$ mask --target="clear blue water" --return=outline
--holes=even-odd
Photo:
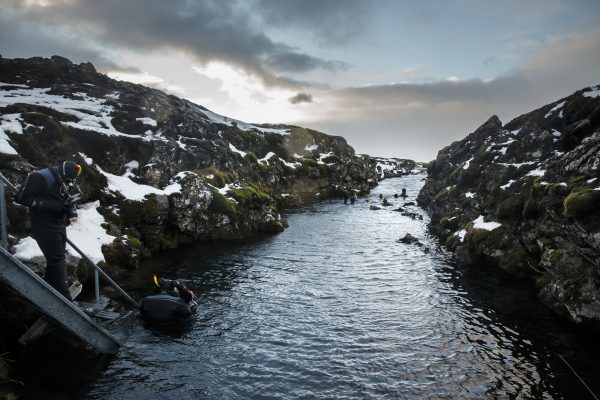
[[[379,202],[378,194],[391,195],[406,187],[412,202],[422,185],[422,175],[385,180],[367,197],[360,198],[355,205],[344,205],[341,201],[320,203],[288,215],[290,226],[285,232],[249,243],[205,245],[164,255],[144,266],[140,275],[150,288],[151,273],[180,278],[200,295],[199,314],[185,323],[169,328],[151,328],[134,317],[110,329],[127,344],[117,356],[78,391],[78,396],[87,399],[217,399],[436,398],[590,398],[588,393],[556,355],[561,353],[596,390],[600,379],[597,347],[594,338],[573,329],[538,303],[531,286],[485,266],[467,269],[454,266],[452,258],[427,232],[427,220],[413,220],[389,209],[369,210],[367,205]],[[408,231],[422,240],[423,247],[395,242]],[[389,197],[396,207],[405,201]],[[415,206],[410,210],[426,214]]]

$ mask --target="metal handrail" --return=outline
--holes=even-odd
[[[96,297],[96,302],[99,303],[99,289],[98,274],[102,275],[114,289],[115,289],[128,301],[137,308],[139,309],[140,307],[139,303],[132,298],[98,266],[69,239],[67,237],[66,242],[90,264],[94,269]],[[0,174],[0,178],[2,182],[0,182],[0,220],[2,240],[2,247],[8,251],[6,223],[6,203],[4,194],[5,190],[5,184],[10,187],[13,191],[18,192],[18,188],[14,185],[2,174]]]

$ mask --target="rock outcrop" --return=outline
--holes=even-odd
[[[343,138],[296,126],[282,125],[254,125],[216,114],[201,106],[144,86],[113,80],[100,73],[89,63],[76,65],[64,58],[56,56],[51,58],[0,59],[0,172],[19,185],[34,168],[55,164],[68,158],[85,166],[80,182],[84,195],[83,204],[97,202],[105,230],[115,240],[102,246],[102,256],[115,273],[136,268],[140,257],[198,240],[243,238],[258,232],[281,232],[288,224],[280,215],[281,210],[325,198],[367,192],[380,180],[389,175],[376,167],[383,162],[364,155],[358,157]],[[10,223],[9,230],[17,239],[27,233],[26,209],[10,203],[8,211]],[[387,169],[407,173],[415,164],[409,160],[393,160]]]
[[[431,215],[431,229],[447,247],[459,254],[465,263],[483,262],[494,264],[517,276],[533,277],[540,290],[539,298],[558,313],[575,322],[598,329],[600,325],[600,87],[582,89],[572,95],[517,118],[503,126],[495,115],[465,138],[442,149],[428,167],[428,180],[417,200]]]

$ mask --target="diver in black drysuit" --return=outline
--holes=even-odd
[[[30,208],[32,238],[36,240],[46,260],[45,281],[69,300],[72,301],[68,285],[65,253],[66,239],[66,227],[68,219],[68,211],[74,207],[75,202],[81,199],[81,192],[74,194],[70,194],[68,185],[76,179],[82,169],[79,165],[71,161],[65,161],[59,166],[42,169],[29,174],[22,190],[17,194],[16,201]]]

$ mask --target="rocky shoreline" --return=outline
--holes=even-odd
[[[382,179],[407,174],[417,166],[413,160],[376,158],[356,154],[343,138],[296,126],[284,125],[254,125],[219,115],[201,106],[147,87],[113,80],[100,73],[89,63],[75,65],[63,57],[0,60],[0,172],[16,184],[22,184],[31,170],[70,159],[83,165],[83,174],[79,180],[84,197],[79,207],[79,217],[68,228],[68,236],[116,280],[124,280],[138,268],[140,260],[161,252],[201,241],[243,239],[257,234],[282,232],[288,225],[280,212],[325,199],[367,193]],[[0,335],[0,354],[11,349],[10,345],[37,316],[37,312],[0,282],[1,317],[5,327]],[[9,201],[7,206],[11,249],[36,272],[43,274],[44,260],[34,241],[27,237],[29,228],[27,209]],[[74,253],[68,257],[71,277],[87,284],[91,283],[91,269]]]
[[[481,263],[495,265],[517,276],[532,280],[538,288],[541,301],[562,316],[583,327],[600,331],[600,87],[584,88],[567,97],[516,118],[505,125],[495,115],[465,138],[442,149],[428,167],[428,179],[417,200],[431,214],[431,231],[451,250],[457,253],[463,262],[469,264]]]

